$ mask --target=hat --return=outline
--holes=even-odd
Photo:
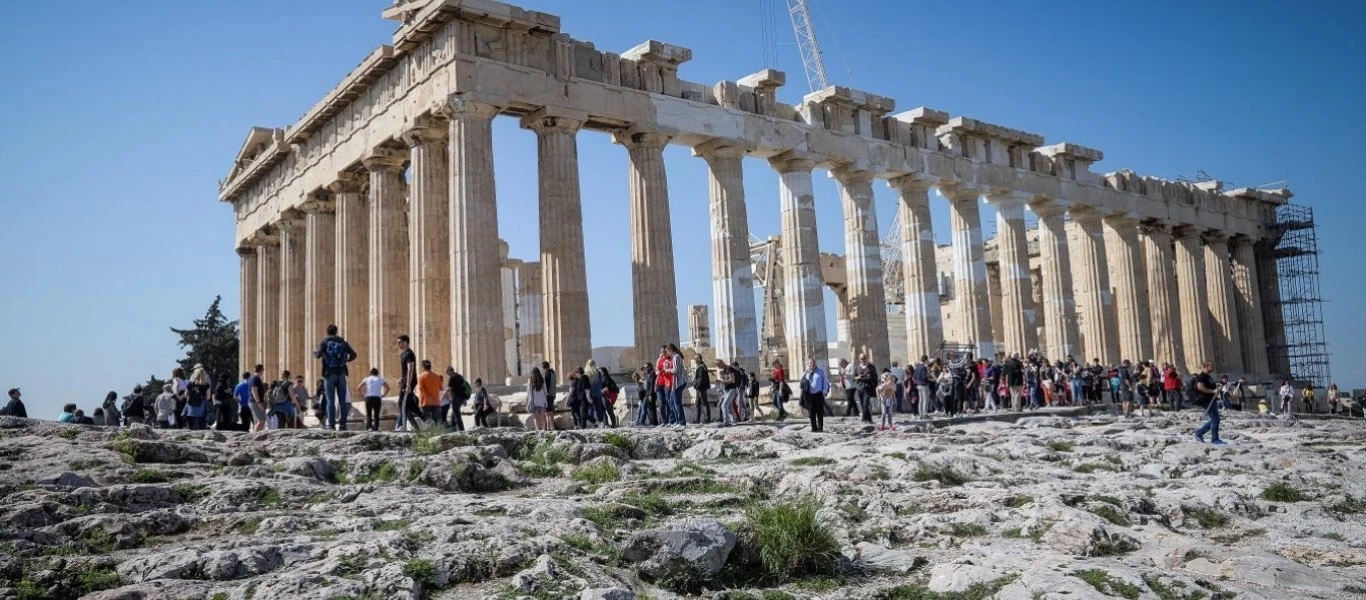
[[[8,395],[14,395],[20,393],[20,388],[15,387],[17,388],[12,388],[8,390]]]

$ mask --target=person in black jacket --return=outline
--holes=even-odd
[[[326,429],[346,430],[351,406],[348,398],[349,390],[347,385],[348,369],[347,364],[357,358],[357,354],[348,342],[338,334],[338,327],[334,324],[329,324],[326,329],[326,336],[320,342],[313,356],[321,360],[324,384]]]
[[[871,413],[871,398],[875,395],[875,391],[878,384],[879,375],[875,366],[868,358],[867,354],[859,354],[859,367],[857,373],[857,390],[862,422],[872,424]]]
[[[8,402],[0,412],[1,415],[27,419],[28,418],[25,406],[21,399],[21,392],[19,388],[13,388],[8,391]]]
[[[700,352],[695,357],[695,365],[692,384],[695,395],[695,409],[694,422],[709,423],[711,416],[710,404],[708,398],[708,392],[711,386],[709,371]]]

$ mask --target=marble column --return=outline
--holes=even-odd
[[[254,247],[244,245],[237,248],[240,265],[240,309],[239,372],[230,374],[234,378],[240,376],[241,371],[250,370],[257,360],[260,342],[256,328],[259,320],[256,307],[259,292],[258,285],[259,268],[257,261],[257,253]]]
[[[887,309],[881,252],[872,185],[873,174],[869,171],[841,168],[831,174],[839,182],[844,218],[845,244],[845,261],[850,329],[851,353],[856,356],[865,353],[874,364],[885,366],[890,365],[890,355],[887,320]]]
[[[311,352],[326,334],[326,327],[336,322],[335,302],[336,250],[336,220],[334,212],[335,206],[330,193],[316,194],[301,207],[306,214],[305,218],[304,329],[303,338],[306,355],[301,369],[307,384],[311,386],[321,377],[320,362],[312,357]]]
[[[1019,352],[1022,356],[1038,348],[1029,260],[1029,254],[1026,236],[1025,206],[1033,195],[1012,192],[1000,193],[991,192],[986,195],[987,201],[995,207],[997,223],[997,246],[1002,294],[1002,339],[1005,352]]]
[[[708,304],[688,305],[688,346],[699,352],[703,350],[712,348]]]
[[[1179,297],[1183,353],[1182,362],[1178,367],[1189,373],[1199,372],[1204,361],[1214,359],[1211,342],[1211,333],[1207,307],[1207,290],[1205,280],[1204,248],[1198,232],[1187,226],[1182,226],[1174,229],[1176,274]]]
[[[1111,364],[1119,360],[1119,346],[1115,331],[1114,309],[1108,271],[1101,214],[1093,209],[1081,207],[1071,209],[1072,220],[1072,232],[1069,236],[1070,247],[1073,251],[1073,275],[1081,324],[1080,332],[1085,362],[1099,357],[1103,364]]]
[[[1042,200],[1030,206],[1038,217],[1040,266],[1045,344],[1045,355],[1054,360],[1064,360],[1070,356],[1084,361],[1080,348],[1072,274],[1072,266],[1064,215],[1070,204],[1054,200]]]
[[[576,136],[587,116],[546,107],[523,119],[522,126],[535,131],[538,137],[539,220],[540,230],[540,261],[534,281],[521,280],[524,297],[529,283],[538,286],[535,292],[543,308],[543,325],[538,324],[537,335],[543,330],[544,336],[540,346],[546,361],[561,371],[584,364],[591,358],[591,329],[584,252],[585,247]],[[523,323],[523,338],[528,333]]]
[[[930,182],[913,176],[903,176],[888,182],[898,191],[900,207],[901,246],[907,343],[907,363],[912,363],[922,356],[931,355],[939,349],[944,340],[943,325],[938,288],[934,241],[929,201]]]
[[[363,164],[370,172],[368,241],[369,247],[369,342],[371,363],[385,378],[397,381],[400,377],[396,340],[398,335],[407,334],[411,324],[409,316],[410,265],[406,199],[407,192],[403,169],[407,152],[386,151],[364,159]]]
[[[967,186],[943,186],[940,191],[949,199],[954,263],[954,311],[961,322],[966,339],[954,341],[975,345],[975,356],[982,358],[995,358],[997,352],[992,327],[979,204],[980,190]]]
[[[482,377],[487,382],[502,382],[507,374],[507,357],[494,350],[506,346],[503,318],[502,286],[496,284],[502,276],[493,160],[492,121],[500,109],[492,104],[468,101],[452,97],[449,102],[450,176],[450,283],[458,293],[452,295],[450,303],[452,362],[467,378]]]
[[[451,204],[446,122],[428,117],[418,119],[418,127],[405,132],[404,139],[408,147],[411,169],[408,193],[408,310],[409,324],[404,327],[411,339],[411,345],[419,360],[431,360],[434,371],[443,372],[446,366],[456,366],[459,371],[465,365],[453,363],[451,353],[451,242]]]
[[[1270,373],[1260,294],[1254,245],[1246,236],[1238,236],[1231,240],[1231,265],[1233,285],[1236,291],[1238,326],[1241,334],[1243,367],[1246,372],[1261,375]]]
[[[821,274],[812,178],[813,161],[792,153],[786,153],[771,160],[771,164],[779,173],[781,240],[780,264],[783,270],[784,333],[789,364],[805,364],[806,359],[814,359],[824,369],[829,363],[827,327],[824,306],[824,282]]]
[[[1151,324],[1148,307],[1147,281],[1143,261],[1143,254],[1138,235],[1137,220],[1129,215],[1112,215],[1102,219],[1111,281],[1115,295],[1115,311],[1117,322],[1119,358],[1138,362],[1152,357],[1153,351]]]
[[[281,283],[280,288],[280,319],[278,328],[281,346],[278,368],[267,365],[267,369],[276,368],[277,375],[288,369],[292,374],[301,372],[306,358],[311,359],[311,352],[305,350],[304,331],[304,308],[306,289],[306,227],[303,212],[288,209],[281,217],[279,225],[281,239],[280,268]]]
[[[759,367],[758,325],[754,301],[752,270],[749,251],[750,241],[743,183],[742,163],[745,153],[743,148],[725,143],[710,142],[694,148],[694,153],[708,163],[711,235],[712,293],[715,310],[714,345],[716,357],[739,362],[743,368],[755,372]]]
[[[329,186],[336,208],[335,219],[334,252],[335,261],[333,305],[334,321],[341,335],[347,339],[359,357],[352,364],[367,373],[373,367],[377,366],[371,359],[369,316],[370,312],[369,296],[370,284],[369,245],[369,201],[364,191],[367,178],[362,174],[346,173]]]
[[[516,272],[521,263],[520,259],[508,259],[507,244],[500,240],[502,251],[500,259],[500,305],[502,309],[502,325],[501,330],[504,353],[502,362],[503,374],[496,377],[493,381],[502,382],[508,375],[521,375],[525,373],[521,364],[518,346],[519,342],[517,327],[517,303],[518,295],[516,277]],[[490,381],[486,375],[485,382]]]
[[[543,291],[541,262],[524,262],[518,267],[517,276],[518,302],[517,306],[520,341],[520,353],[522,364],[538,368],[542,361],[546,360]]]
[[[1182,327],[1178,303],[1177,278],[1173,240],[1170,230],[1163,224],[1149,221],[1140,226],[1140,235],[1144,251],[1149,296],[1147,300],[1151,312],[1149,326],[1152,333],[1153,353],[1149,357],[1160,365],[1166,363],[1177,365],[1184,361]]]
[[[1232,277],[1227,236],[1220,232],[1208,232],[1204,235],[1205,247],[1205,277],[1210,318],[1211,338],[1217,369],[1222,372],[1241,373],[1245,371],[1242,358],[1242,343],[1239,328],[1235,289]]]
[[[670,138],[661,133],[632,129],[617,133],[614,140],[628,149],[630,201],[632,280],[635,349],[641,360],[657,355],[656,349],[662,344],[678,342],[680,334],[667,180],[662,151]]]
[[[1279,270],[1275,254],[1276,239],[1258,241],[1254,247],[1254,253],[1263,309],[1263,318],[1269,367],[1270,371],[1276,375],[1289,376],[1291,371],[1289,360],[1279,279]]]
[[[836,322],[836,346],[842,358],[847,358],[852,362],[856,362],[856,356],[851,355],[852,351],[850,317],[850,306],[847,286],[833,286],[831,289],[835,302],[834,310]]]
[[[278,377],[279,372],[272,372],[280,365],[281,349],[280,322],[281,269],[280,244],[278,235],[274,236],[259,237],[256,245],[258,266],[255,335],[259,343],[255,363],[265,366],[267,377]]]

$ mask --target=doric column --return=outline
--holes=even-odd
[[[524,262],[518,267],[517,274],[518,304],[517,305],[520,341],[520,353],[522,364],[537,368],[542,361],[546,360],[543,291],[541,262]],[[556,368],[563,368],[563,365],[556,364]]]
[[[240,376],[240,371],[250,370],[257,360],[259,349],[259,339],[256,328],[259,320],[256,311],[257,298],[259,293],[258,286],[259,267],[257,261],[257,253],[254,247],[244,245],[237,248],[240,264],[240,306],[239,329],[240,334],[239,349],[239,372],[228,374],[234,378]]]
[[[1276,238],[1258,241],[1253,248],[1262,303],[1264,328],[1270,371],[1277,375],[1290,376],[1290,366],[1280,288],[1279,269],[1275,255]]]
[[[260,364],[269,370],[279,368],[281,354],[280,317],[281,272],[280,241],[278,235],[258,235],[256,247],[258,272],[257,278],[256,319],[255,334],[258,341],[258,349],[254,364]],[[268,376],[278,376],[278,373],[267,373]],[[250,366],[243,370],[250,370]]]
[[[907,338],[907,362],[912,363],[923,355],[931,355],[942,345],[944,337],[942,317],[938,289],[933,230],[929,202],[930,182],[911,176],[902,176],[888,182],[899,191],[902,243],[901,251]]]
[[[1221,372],[1238,373],[1245,372],[1242,357],[1242,344],[1239,329],[1237,307],[1229,257],[1228,238],[1221,232],[1212,232],[1205,233],[1205,276],[1210,317],[1211,337],[1217,367]]]
[[[500,260],[500,305],[502,309],[502,326],[501,331],[504,351],[502,365],[504,371],[493,380],[502,383],[507,375],[520,375],[524,373],[521,367],[518,345],[519,340],[517,330],[517,293],[516,270],[522,261],[508,258],[508,247],[505,241],[500,240],[501,255]],[[485,375],[485,381],[489,382],[489,377]]]
[[[1114,310],[1100,213],[1087,207],[1076,207],[1071,210],[1073,233],[1069,236],[1070,247],[1073,251],[1073,275],[1080,318],[1081,341],[1084,352],[1084,361],[1099,358],[1106,364],[1111,364],[1119,359],[1118,341],[1115,335]]]
[[[1199,233],[1186,225],[1173,229],[1179,299],[1184,364],[1178,365],[1190,373],[1198,372],[1203,362],[1214,358],[1212,350],[1205,278],[1204,251]]]
[[[836,322],[836,347],[840,354],[848,354],[852,348],[850,325],[850,311],[848,291],[847,287],[842,285],[830,287],[835,301],[834,311]],[[851,359],[856,357],[842,356]]]
[[[1028,250],[1024,209],[1032,195],[1012,192],[999,193],[989,192],[985,198],[996,208],[998,261],[1002,294],[1002,319],[1001,328],[1004,351],[1024,354],[1038,348],[1038,344]]]
[[[1252,374],[1264,375],[1270,373],[1260,294],[1254,245],[1248,237],[1238,236],[1231,241],[1231,265],[1233,285],[1236,292],[1238,327],[1241,333],[1243,366],[1245,371]]]
[[[373,367],[369,328],[370,303],[369,226],[369,202],[364,190],[367,178],[361,174],[347,173],[329,186],[335,205],[335,238],[334,254],[335,260],[333,306],[334,319],[340,334],[346,338],[359,356],[352,364],[367,373]],[[310,380],[312,386],[316,380]]]
[[[1045,355],[1054,360],[1065,360],[1068,356],[1084,361],[1080,349],[1072,273],[1072,261],[1070,255],[1064,215],[1070,204],[1054,200],[1043,200],[1035,203],[1031,207],[1039,219],[1039,243],[1045,346]]]
[[[500,109],[497,105],[454,98],[449,99],[450,177],[450,283],[459,292],[451,296],[450,307],[452,362],[467,378],[482,377],[487,381],[502,382],[507,374],[506,356],[500,356],[495,349],[505,347],[502,294],[501,286],[493,285],[502,277],[493,162],[492,121]]]
[[[940,187],[942,193],[949,199],[954,263],[954,309],[968,339],[955,341],[976,345],[976,357],[994,358],[997,351],[992,331],[986,269],[981,226],[979,201],[980,191],[973,187],[958,185]]]
[[[1140,226],[1140,235],[1144,249],[1149,296],[1148,303],[1151,314],[1149,325],[1153,341],[1153,354],[1147,357],[1161,363],[1180,364],[1184,361],[1182,327],[1178,304],[1177,273],[1171,232],[1165,224],[1149,221]]]
[[[1152,357],[1153,349],[1148,303],[1147,284],[1143,262],[1143,255],[1138,236],[1137,220],[1129,215],[1111,215],[1103,219],[1103,225],[1111,283],[1116,294],[1115,305],[1119,351],[1119,358],[1138,362]]]
[[[423,117],[418,119],[418,126],[406,132],[403,137],[409,149],[411,169],[408,197],[408,272],[409,276],[408,305],[409,324],[404,327],[419,358],[431,360],[435,371],[443,372],[445,367],[453,364],[451,358],[451,202],[446,122],[432,117]]]
[[[813,162],[792,153],[785,153],[771,160],[771,164],[780,174],[781,263],[783,271],[784,331],[789,364],[804,364],[807,359],[814,359],[824,368],[828,361],[828,346],[823,294],[824,285],[820,267],[812,176]]]
[[[873,175],[870,171],[842,168],[831,172],[839,183],[843,208],[845,231],[845,261],[850,329],[851,351],[855,356],[867,353],[871,361],[883,365],[890,365],[886,299],[880,241],[872,190]]]
[[[544,108],[523,119],[522,126],[536,132],[538,137],[540,264],[535,282],[538,287],[535,292],[544,308],[544,320],[535,333],[539,335],[543,327],[544,336],[540,352],[559,372],[586,363],[591,356],[591,332],[584,252],[584,237],[576,135],[586,119],[585,115],[558,109]],[[528,280],[521,281],[524,298]],[[523,323],[523,338],[529,333]]]
[[[743,184],[742,161],[745,155],[744,148],[717,141],[694,147],[694,154],[706,160],[709,170],[712,284],[715,326],[712,330],[716,356],[728,360],[738,360],[746,370],[757,370],[759,366],[758,330],[753,291],[753,276],[749,251],[750,240]]]
[[[304,367],[305,354],[304,329],[305,272],[307,268],[306,239],[306,227],[303,213],[296,210],[287,210],[282,214],[278,224],[281,238],[280,251],[280,316],[278,327],[281,346],[279,360],[275,368],[267,364],[267,369],[275,369],[277,375],[285,370],[295,373],[300,372]]]
[[[667,179],[662,153],[670,138],[662,133],[631,129],[616,133],[615,141],[628,149],[629,165],[633,312],[634,316],[634,344],[639,358],[656,356],[654,349],[665,343],[678,342],[680,336]]]
[[[320,362],[312,357],[311,352],[325,334],[327,325],[336,323],[336,316],[334,299],[336,291],[335,277],[337,272],[335,207],[331,193],[320,192],[314,194],[301,208],[305,213],[305,252],[303,338],[304,361],[300,368],[310,386],[320,377]]]
[[[398,354],[395,344],[398,335],[409,333],[409,291],[411,284],[409,273],[409,240],[406,207],[406,187],[403,170],[407,152],[385,151],[365,159],[363,163],[370,173],[369,192],[369,227],[368,232],[369,254],[369,335],[371,364],[385,377],[397,381],[399,377]]]

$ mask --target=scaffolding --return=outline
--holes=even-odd
[[[1272,345],[1269,349],[1273,364],[1289,364],[1292,378],[1300,383],[1311,382],[1316,388],[1325,389],[1331,382],[1328,348],[1325,331],[1319,280],[1319,266],[1316,228],[1312,208],[1300,205],[1285,204],[1277,207],[1275,215],[1275,230],[1280,236],[1274,252],[1280,296],[1280,309],[1283,320],[1285,335],[1285,345]]]

